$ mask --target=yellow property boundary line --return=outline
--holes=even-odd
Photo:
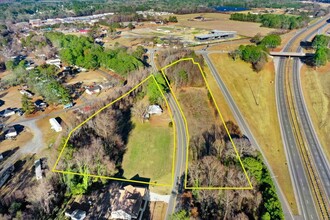
[[[101,108],[88,118],[77,126],[71,131],[66,139],[61,151],[53,167],[52,172],[75,175],[86,176],[95,178],[99,178],[115,180],[135,183],[139,183],[157,186],[172,186],[173,184],[174,177],[176,149],[176,128],[175,123],[173,119],[172,113],[166,98],[161,89],[154,75],[150,75],[130,90],[118,98]],[[149,182],[134,180],[119,178],[104,176],[91,174],[72,172],[71,171],[57,170],[56,167],[57,166],[62,155],[73,132],[75,131],[88,121],[105,109],[111,106],[111,105],[125,97],[135,90],[140,86],[150,79],[151,78],[152,78],[156,84],[158,89],[160,92],[165,101],[167,108],[168,110],[169,108],[169,113],[171,120],[173,124],[174,131],[173,138],[173,142],[174,147],[173,151],[172,170],[172,179],[171,184],[165,184],[154,182]]]
[[[185,179],[184,183],[185,189],[201,190],[204,189],[232,190],[242,190],[253,189],[253,187],[248,175],[242,162],[236,147],[229,132],[222,115],[211,91],[206,79],[205,74],[202,70],[202,69],[199,63],[197,62],[192,58],[182,58],[162,68],[161,71],[168,85],[176,103],[177,104],[184,121],[187,133],[186,160],[185,175]],[[189,144],[189,134],[187,122],[181,107],[174,93],[166,76],[165,71],[168,68],[173,66],[178,63],[183,61],[190,61],[194,64],[197,65],[203,78],[207,88],[210,94],[218,112],[220,116],[222,122],[228,135],[233,147],[237,157],[243,170],[249,184],[249,186],[245,187],[187,187],[187,176],[188,166]]]

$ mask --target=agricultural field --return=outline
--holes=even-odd
[[[328,159],[330,159],[330,150],[328,146],[330,142],[330,135],[329,137],[330,129],[330,86],[330,63],[326,64],[328,65],[315,69],[305,66],[303,66],[301,73],[301,79],[303,91],[309,114],[310,114],[314,127]]]
[[[262,35],[266,35],[271,32],[275,31],[275,29],[269,28],[260,27],[260,23],[245,22],[235,21],[229,20],[230,14],[212,13],[205,13],[203,14],[197,14],[177,15],[178,23],[175,25],[180,26],[184,26],[188,27],[205,29],[212,30],[214,29],[226,31],[236,31],[239,35],[251,37],[257,34],[257,33],[261,33]],[[190,20],[197,16],[201,16],[205,17],[205,21],[196,21]]]
[[[256,138],[275,174],[288,201],[295,214],[297,210],[295,203],[295,199],[290,180],[289,172],[287,167],[285,154],[282,143],[280,132],[275,100],[274,67],[273,62],[268,62],[265,66],[263,70],[258,73],[253,71],[250,64],[240,60],[233,61],[227,54],[211,54],[210,57],[234,99]]]

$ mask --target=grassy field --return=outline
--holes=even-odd
[[[292,209],[293,213],[297,213],[297,208],[295,202],[294,194],[291,183],[284,150],[283,147],[280,132],[275,100],[274,67],[272,62],[267,63],[264,69],[259,73],[254,72],[251,67],[251,65],[240,60],[234,61],[225,54],[212,54],[210,57],[221,75],[221,76],[243,115],[247,121],[251,130],[256,137],[259,144],[265,154],[266,158],[271,166]]]
[[[304,95],[308,110],[312,120],[315,129],[328,159],[330,159],[330,148],[328,147],[330,142],[330,85],[330,62],[328,65],[317,69],[317,70],[304,66],[302,70],[302,86]]]
[[[138,174],[142,177],[151,178],[151,181],[156,181],[161,184],[172,184],[172,168],[174,144],[173,137],[173,129],[168,126],[170,119],[165,113],[163,115],[157,116],[150,116],[153,118],[148,122],[143,123],[139,120],[133,120],[134,126],[135,126],[130,135],[127,146],[127,150],[124,157],[122,166],[124,170],[124,176],[129,179]]]
[[[184,26],[197,28],[210,29],[210,30],[215,29],[227,31],[236,31],[240,35],[247,36],[251,37],[258,33],[265,35],[275,30],[270,28],[260,27],[260,23],[245,22],[235,21],[229,20],[230,14],[212,13],[207,13],[203,14],[195,14],[177,15],[178,21],[177,26]],[[191,19],[197,16],[201,16],[201,15],[205,17],[206,21],[190,21],[187,19]]]
[[[211,74],[209,68],[206,66],[204,66],[204,72],[206,76],[206,79],[211,91],[218,106],[221,114],[225,122],[226,121],[231,121],[237,124],[236,120],[235,120],[231,111],[225,99],[214,78]]]

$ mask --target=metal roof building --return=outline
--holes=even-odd
[[[207,41],[212,40],[223,39],[234,38],[236,36],[237,32],[235,31],[227,31],[212,30],[209,34],[201,35],[199,35],[195,36],[195,40],[202,41]]]

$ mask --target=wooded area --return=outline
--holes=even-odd
[[[308,25],[309,19],[307,16],[295,16],[287,15],[265,14],[256,14],[246,13],[248,14],[240,13],[234,13],[230,15],[230,19],[239,21],[256,22],[260,23],[264,27],[275,28],[288,29],[292,30],[293,29],[297,29]]]
[[[330,37],[325,35],[316,35],[312,42],[312,46],[315,50],[314,63],[315,66],[322,66],[326,65],[329,60],[330,62],[330,51],[329,47],[330,43]]]
[[[4,3],[0,4],[0,10],[5,13],[0,13],[0,20],[15,21],[26,21],[37,16],[42,19],[71,16],[81,16],[109,12],[132,13],[136,11],[142,11],[151,9],[155,9],[157,11],[168,11],[176,13],[198,13],[215,11],[214,7],[219,6],[227,6],[251,8],[257,7],[278,8],[284,7],[291,8],[301,8],[305,6],[298,2],[293,2],[289,0],[275,1],[277,0],[253,0],[249,1],[231,0],[213,0],[205,2],[204,0],[177,0],[161,1],[163,0],[149,1],[145,0],[137,2],[133,2],[128,0],[122,1],[113,1],[109,2],[105,0],[77,1],[46,2],[38,3],[38,1],[22,1],[18,0],[12,1],[7,0],[7,2],[11,2],[11,4]]]
[[[207,113],[207,116],[204,108],[211,108],[216,112],[213,101],[209,96],[206,103],[196,103],[195,100],[190,100],[190,103],[183,103],[183,94],[188,94],[192,88],[197,88],[202,99],[205,95],[201,90],[205,88],[205,83],[198,68],[190,62],[183,61],[175,64],[175,67],[166,69],[166,75],[174,89],[176,95],[184,113],[188,124],[189,134],[189,149],[187,181],[187,187],[241,187],[248,186],[248,183],[229,138],[224,126]],[[229,121],[226,125],[253,185],[254,190],[226,190],[222,191],[216,190],[186,190],[180,191],[179,185],[179,198],[180,202],[179,211],[172,216],[172,219],[188,219],[191,217],[205,219],[272,219],[284,219],[280,203],[268,171],[256,149],[251,144],[247,138],[242,135],[238,126]],[[195,56],[195,60],[200,60],[200,57],[194,55],[192,51],[186,50],[179,50],[175,51],[167,51],[160,54],[160,64],[165,65],[169,62],[188,56]],[[195,132],[192,126],[197,123],[203,123],[203,129]],[[209,123],[208,117],[212,117],[212,123]],[[183,183],[185,177],[183,175],[181,179]],[[191,108],[189,113],[186,108]],[[191,113],[193,116],[186,115]],[[191,121],[193,117],[195,121]]]

